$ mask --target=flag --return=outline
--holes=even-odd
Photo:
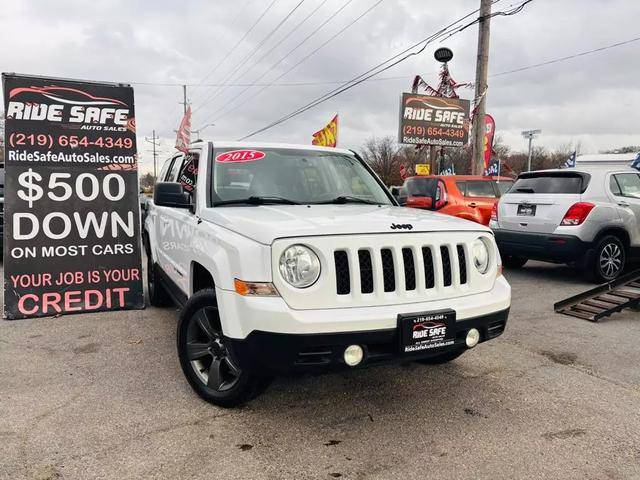
[[[562,168],[575,168],[576,164],[576,159],[577,153],[575,150],[561,167]]]
[[[439,174],[441,176],[455,175],[455,166],[452,164],[451,166],[440,171]]]
[[[491,176],[499,176],[501,172],[501,163],[499,158],[494,158],[492,163],[486,168],[485,169],[482,175],[486,177]]]
[[[636,157],[633,161],[631,165],[631,167],[636,169],[639,170],[640,170],[640,153],[638,153]]]
[[[338,113],[333,118],[324,128],[313,134],[312,144],[320,146],[335,147],[337,146],[338,136]]]
[[[400,167],[400,176],[403,181],[407,178],[407,173],[406,166],[403,164],[401,164]]]
[[[485,169],[489,168],[491,161],[491,157],[493,150],[493,145],[495,130],[495,122],[492,116],[486,113],[485,118],[485,132],[483,144],[484,148],[483,154],[484,158]]]
[[[178,129],[175,147],[176,149],[185,153],[188,153],[190,143],[191,127],[191,107],[189,106],[186,111]]]

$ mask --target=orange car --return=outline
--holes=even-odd
[[[415,176],[406,179],[400,191],[398,198],[399,203],[408,207],[433,210],[486,225],[489,223],[492,208],[499,198],[503,194],[513,185],[513,179],[506,177],[487,177],[467,175],[453,175],[449,176]]]

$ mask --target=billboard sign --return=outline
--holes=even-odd
[[[403,144],[412,144],[457,147],[462,147],[468,142],[469,130],[469,115],[470,101],[456,98],[449,98],[409,93],[403,93],[401,99],[399,137],[399,142]]]
[[[3,74],[5,122],[4,289],[4,317],[10,319],[58,315],[83,312],[140,308],[144,306],[142,281],[135,122],[133,89],[125,85]]]

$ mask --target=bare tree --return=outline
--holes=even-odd
[[[398,154],[398,148],[393,136],[388,136],[381,138],[372,137],[365,142],[362,149],[362,155],[364,159],[378,175],[387,186],[401,184],[400,173],[400,163]]]

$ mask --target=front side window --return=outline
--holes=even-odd
[[[391,200],[381,186],[356,157],[350,155],[331,152],[297,149],[260,148],[254,149],[230,149],[215,149],[214,158],[212,199],[214,203],[246,199],[252,197],[271,198],[275,197],[302,204],[321,203],[329,203],[340,197],[360,200],[364,203],[391,204]]]
[[[178,174],[182,165],[183,156],[181,155],[177,157],[175,157],[175,158],[166,179],[167,182],[177,182]]]
[[[633,173],[623,174],[618,174],[614,175],[619,187],[621,194],[621,196],[635,198],[640,198],[640,175]]]

